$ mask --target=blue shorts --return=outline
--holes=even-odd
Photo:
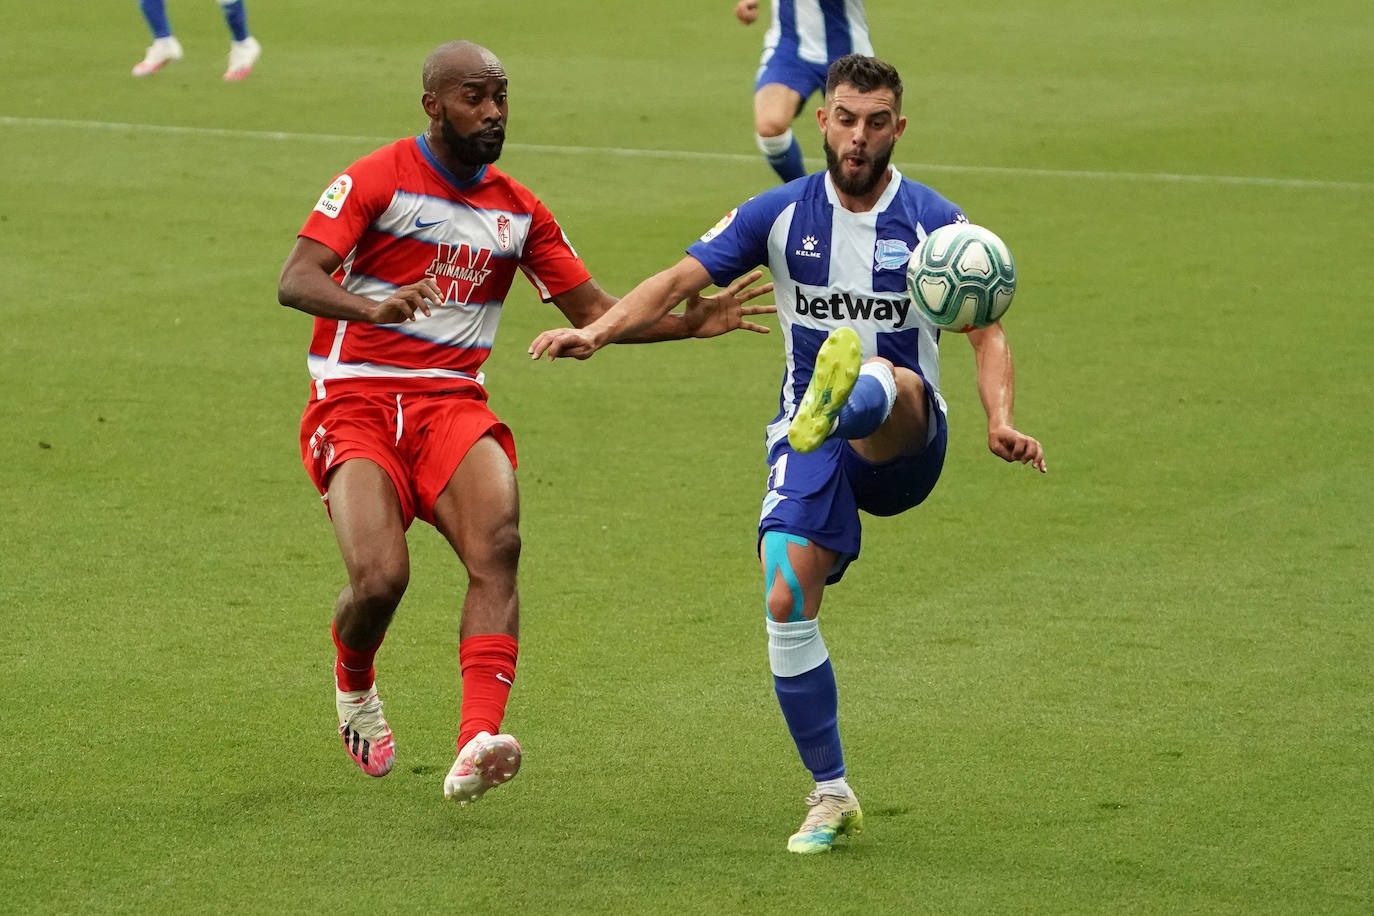
[[[920,504],[934,488],[942,470],[947,440],[947,421],[944,413],[932,404],[931,416],[936,428],[926,448],[919,455],[905,456],[877,465],[864,460],[844,439],[829,439],[815,453],[796,453],[784,439],[774,449],[770,459],[771,470],[759,526],[759,539],[770,529],[800,536],[839,554],[826,583],[839,582],[850,562],[859,556],[861,539],[860,510],[878,516],[893,516]]]
[[[799,93],[804,101],[813,93],[824,89],[829,64],[818,64],[801,59],[798,45],[792,42],[780,42],[774,49],[765,49],[757,74],[754,88],[756,92],[765,85],[774,83],[784,85]]]

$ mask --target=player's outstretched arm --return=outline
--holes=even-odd
[[[715,296],[702,297],[700,293],[712,280],[698,260],[688,256],[676,265],[649,278],[617,302],[591,280],[553,299],[575,327],[551,329],[538,335],[528,349],[532,359],[544,356],[586,359],[608,343],[648,342],[716,336],[738,328],[768,334],[768,329],[743,317],[774,312],[774,306],[746,306],[742,303],[771,290],[771,285],[745,288],[761,275],[754,274],[741,278]],[[682,314],[669,314],[670,309],[686,299],[688,307]]]
[[[427,277],[415,283],[400,287],[386,300],[380,302],[345,291],[331,276],[343,261],[338,254],[322,243],[303,237],[298,239],[283,267],[279,280],[278,296],[280,304],[323,318],[383,324],[413,320],[420,315],[429,315],[432,307],[438,307],[443,300],[435,280]]]
[[[1043,473],[1047,471],[1042,445],[1037,440],[1015,429],[1013,421],[1014,387],[1014,372],[1010,348],[1002,324],[998,322],[985,328],[969,332],[967,336],[975,351],[978,389],[988,420],[988,442],[991,452],[1009,462],[1028,463]]]

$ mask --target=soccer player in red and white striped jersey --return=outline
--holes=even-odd
[[[487,407],[482,365],[493,344],[501,310],[518,268],[578,328],[596,319],[618,301],[598,286],[547,208],[529,190],[494,167],[504,142],[508,112],[506,72],[492,52],[468,41],[441,44],[424,62],[422,105],[430,121],[424,134],[388,145],[357,161],[330,183],[303,227],[280,275],[279,301],[316,317],[308,361],[313,386],[301,427],[302,460],[328,507],[348,574],[332,620],[339,730],[348,754],[369,775],[385,776],[394,762],[394,740],[377,695],[373,661],[410,577],[405,531],[416,516],[434,525],[452,546],[469,574],[458,637],[462,692],[457,758],[444,783],[444,795],[465,805],[515,775],[522,757],[519,743],[500,728],[515,673],[518,629],[517,565],[520,551],[514,441],[511,432]],[[771,287],[747,288],[748,276],[713,297],[696,297],[632,339],[651,341],[713,336],[737,329],[767,332],[743,317],[773,311],[772,307],[742,304]]]

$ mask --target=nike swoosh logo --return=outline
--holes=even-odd
[[[417,218],[415,222],[415,228],[428,228],[439,224],[446,221],[446,218],[428,222],[422,221],[421,219]]]
[[[513,681],[505,676],[504,674],[498,672],[494,675],[497,679],[510,686],[513,686]]]

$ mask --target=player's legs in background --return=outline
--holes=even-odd
[[[338,597],[331,629],[336,646],[336,702],[345,748],[362,770],[379,777],[390,770],[394,756],[394,743],[376,691],[373,661],[409,581],[409,560],[400,501],[390,476],[372,460],[358,458],[345,461],[334,470],[327,485],[331,518],[349,579]]]
[[[845,766],[838,726],[838,694],[833,670],[817,619],[827,577],[835,565],[837,554],[802,537],[771,529],[762,535],[760,550],[765,583],[770,666],[780,707],[804,766],[809,770],[817,786],[807,799],[811,809],[800,830],[788,840],[789,852],[811,853],[828,851],[837,834],[852,834],[861,831],[862,817],[857,800],[845,779]]]
[[[756,142],[770,165],[784,182],[803,177],[806,173],[801,147],[790,128],[804,100],[796,90],[780,83],[767,83],[757,88],[754,97],[754,109]]]
[[[256,39],[252,37],[248,28],[244,0],[219,0],[219,4],[232,37],[228,66],[224,76],[224,80],[235,81],[240,80],[249,75],[254,64],[260,56],[261,49]]]
[[[459,632],[462,697],[458,758],[445,781],[445,797],[455,797],[464,805],[514,776],[520,765],[521,749],[513,737],[499,733],[514,678],[518,651],[518,598],[516,579],[521,546],[517,482],[509,456],[489,434],[475,442],[434,504],[435,525],[454,548],[467,571],[469,580]]]
[[[182,59],[182,50],[177,40],[173,35],[165,8],[164,0],[140,0],[140,9],[152,33],[154,40],[152,45],[147,49],[144,59],[134,66],[132,72],[133,76],[144,76],[152,74],[169,62]]]

